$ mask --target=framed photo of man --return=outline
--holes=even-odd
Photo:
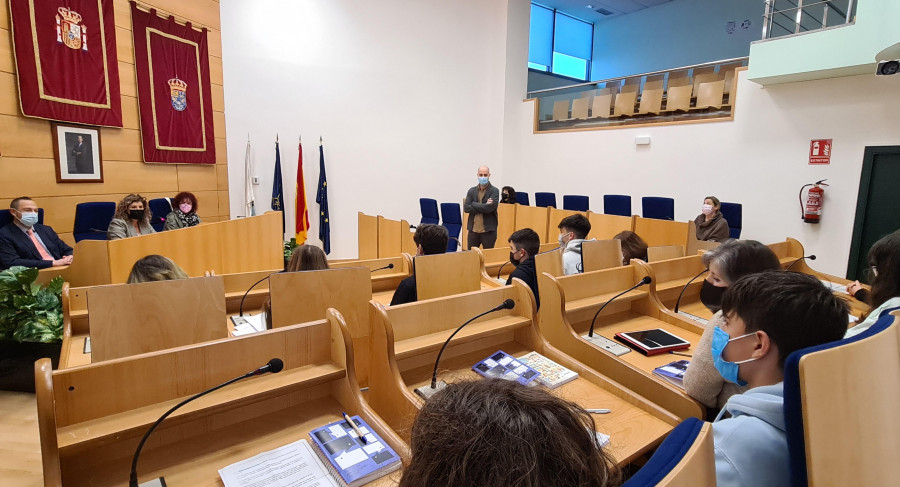
[[[57,183],[82,182],[103,182],[102,163],[100,157],[100,130],[95,127],[51,123],[54,140],[54,153],[56,164]]]

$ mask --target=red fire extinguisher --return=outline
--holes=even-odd
[[[828,180],[824,179],[813,183],[807,184],[801,187],[799,198],[801,209],[801,218],[807,223],[819,223],[821,218],[824,195],[825,191],[821,186],[829,186],[823,182]],[[805,208],[803,202],[803,190],[809,186],[813,186],[808,192]]]

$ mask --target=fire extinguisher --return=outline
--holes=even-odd
[[[825,191],[821,186],[829,186],[823,182],[828,180],[824,179],[813,183],[807,184],[801,187],[799,198],[801,209],[801,218],[807,223],[819,223],[821,218],[824,195]],[[803,190],[809,186],[813,186],[808,192],[805,208],[803,202]]]

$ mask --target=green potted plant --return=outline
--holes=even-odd
[[[34,392],[34,362],[41,358],[50,357],[54,368],[58,366],[63,334],[63,319],[61,302],[62,278],[57,276],[44,287],[34,282],[38,276],[38,269],[16,266],[0,272],[0,390],[27,391]]]
[[[296,238],[292,238],[288,241],[284,241],[283,249],[284,251],[284,268],[286,268],[292,256],[293,251],[299,246],[296,241]]]

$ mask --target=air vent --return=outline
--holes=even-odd
[[[600,14],[605,16],[612,15],[615,13],[613,12],[603,8],[599,8],[594,11]]]

